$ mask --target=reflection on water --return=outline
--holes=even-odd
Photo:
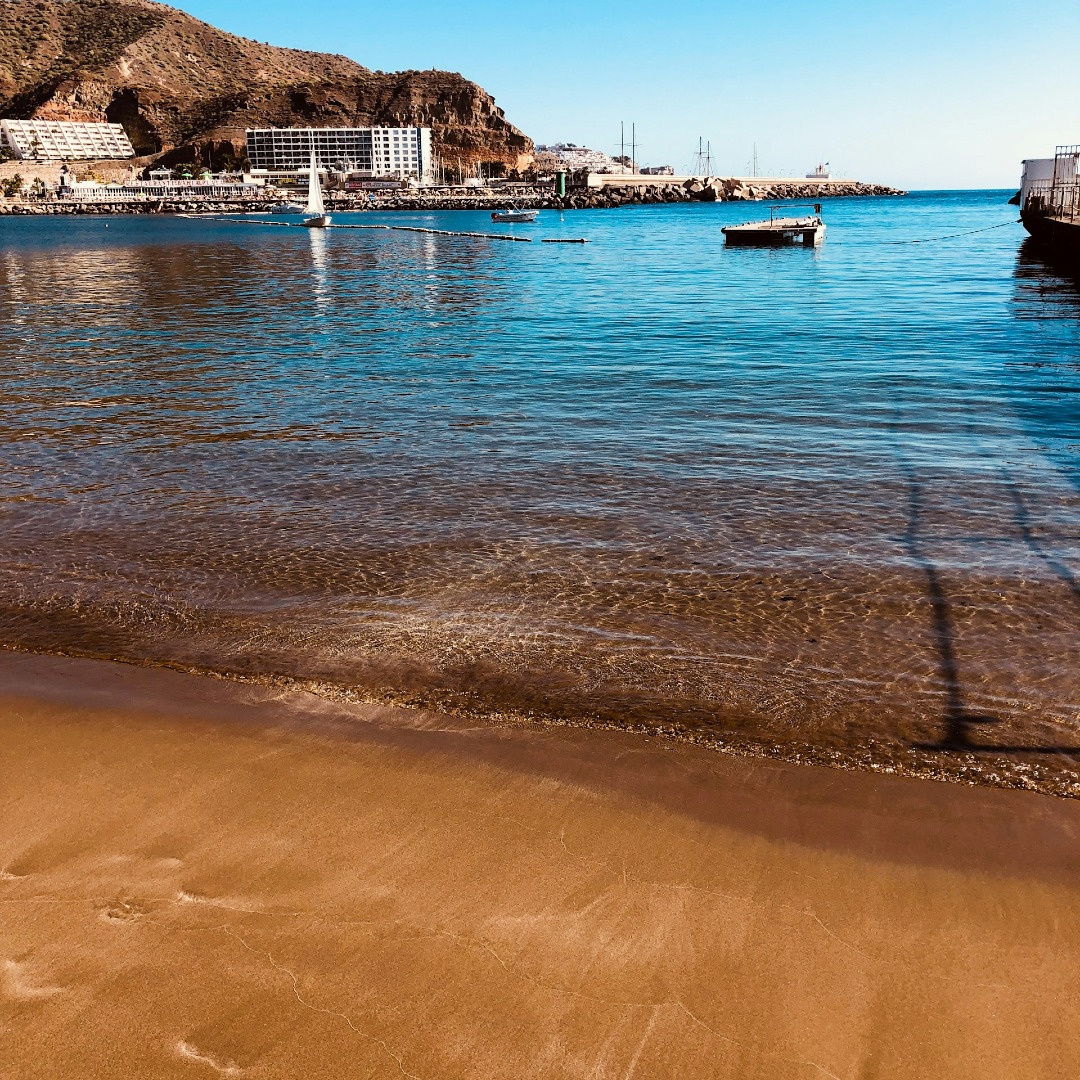
[[[1016,262],[1015,275],[1022,293],[1029,293],[1043,302],[1070,306],[1080,314],[1080,271],[1075,263],[1067,264],[1056,261],[1053,256],[1029,237],[1025,237],[1020,243]],[[1031,308],[1029,314],[1036,315],[1037,309]]]
[[[1078,791],[1078,687],[1078,294],[1005,229],[931,246],[882,243],[990,225],[1002,218],[999,196],[979,194],[838,202],[826,208],[831,240],[818,252],[724,251],[718,226],[746,215],[738,206],[691,206],[553,216],[543,230],[591,237],[588,247],[508,244],[379,231],[274,229],[192,220],[19,221],[0,224],[0,347],[8,375],[0,402],[0,640],[11,644],[319,681],[345,691],[466,711],[680,730],[690,738],[798,758]],[[415,215],[436,228],[480,228],[482,215]]]
[[[321,229],[308,229],[308,233],[311,249],[311,260],[313,271],[313,297],[317,309],[324,307],[329,304],[331,297],[327,245],[327,234]]]

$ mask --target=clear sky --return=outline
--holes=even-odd
[[[412,0],[408,3],[363,4],[350,0],[180,0],[175,5],[229,32],[279,45],[342,53],[375,70],[438,68],[459,71],[491,92],[510,120],[538,142],[568,141],[618,153],[620,121],[636,124],[640,163],[690,168],[699,136],[711,141],[716,173],[746,174],[756,142],[760,174],[803,174],[820,161],[829,161],[833,174],[910,188],[1018,187],[1021,158],[1051,156],[1057,143],[1080,142],[1080,84],[1075,57],[1080,41],[1080,1],[1050,0],[1026,4],[1001,0],[908,0],[802,0],[680,0],[555,0],[496,3],[492,0]]]

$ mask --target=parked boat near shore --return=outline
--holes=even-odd
[[[525,210],[513,208],[491,212],[491,221],[499,223],[531,223],[535,221],[539,212],[538,210]]]
[[[1050,257],[1072,263],[1080,263],[1080,144],[1057,146],[1053,158],[1024,160],[1019,202],[1021,222],[1041,249]]]

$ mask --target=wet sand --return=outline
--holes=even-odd
[[[590,1078],[1046,1078],[1080,1074],[1080,802],[1033,794],[744,759],[662,739],[610,732],[480,726],[432,713],[336,704],[305,694],[106,663],[1,653],[0,666],[0,1073],[23,1078],[239,1077]]]

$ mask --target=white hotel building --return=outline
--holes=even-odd
[[[309,169],[311,153],[314,149],[319,168],[378,178],[413,178],[425,184],[434,181],[430,128],[409,127],[405,128],[285,128],[249,129],[246,133],[246,148],[252,174],[295,173]]]
[[[20,160],[57,161],[123,159],[134,157],[135,152],[121,124],[36,120],[22,120],[0,119],[0,131],[9,150]]]

